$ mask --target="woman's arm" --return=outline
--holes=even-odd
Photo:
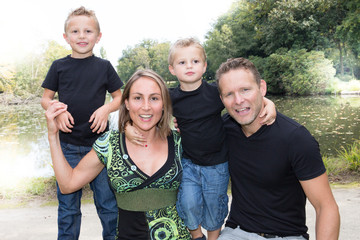
[[[93,149],[86,155],[74,169],[70,166],[65,158],[61,148],[59,136],[59,130],[56,123],[56,117],[67,110],[67,106],[60,102],[56,101],[52,101],[49,106],[45,114],[46,115],[48,130],[48,137],[53,166],[56,178],[58,182],[60,190],[64,194],[70,193],[78,190],[91,181],[99,174],[104,167],[105,166],[101,163]]]

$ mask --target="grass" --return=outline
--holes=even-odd
[[[56,194],[56,181],[55,177],[40,177],[38,178],[28,178],[21,181],[17,186],[10,188],[0,188],[0,209],[9,208],[15,208],[37,206],[57,206],[58,204]],[[88,184],[83,189],[82,203],[85,204],[89,203],[93,203],[92,192]]]
[[[347,147],[342,147],[338,152],[338,157],[324,157],[323,159],[329,178],[333,183],[340,184],[355,184],[359,185],[360,181],[360,140],[355,140],[352,144]]]

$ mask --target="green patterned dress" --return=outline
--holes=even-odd
[[[118,222],[117,239],[146,240],[166,240],[191,239],[190,235],[183,222],[176,210],[176,192],[179,187],[182,175],[181,158],[181,147],[180,138],[175,131],[167,138],[168,142],[168,158],[165,164],[154,174],[150,176],[141,171],[131,159],[127,151],[125,140],[125,136],[117,131],[110,131],[105,133],[94,143],[93,148],[96,152],[99,158],[107,168],[110,184],[115,193],[117,200],[119,209]]]

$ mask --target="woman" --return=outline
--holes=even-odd
[[[80,162],[74,170],[69,166],[62,153],[58,136],[58,129],[55,121],[55,117],[66,110],[66,105],[56,101],[52,102],[46,113],[48,128],[48,136],[55,174],[62,193],[71,193],[81,188],[97,176],[104,167],[108,169],[109,182],[115,193],[119,209],[117,239],[191,239],[189,234],[183,222],[179,217],[176,210],[176,194],[181,181],[182,170],[180,162],[181,152],[181,147],[178,135],[170,130],[171,108],[170,98],[166,85],[160,76],[151,70],[138,70],[129,80],[123,92],[119,114],[119,131],[106,132],[94,143],[93,148]],[[146,137],[147,145],[143,147],[130,142],[122,133],[127,120],[142,134]]]

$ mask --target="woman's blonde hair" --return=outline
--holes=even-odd
[[[163,103],[163,111],[162,116],[160,120],[157,124],[157,126],[160,136],[164,138],[169,135],[171,130],[170,126],[170,122],[172,118],[172,110],[171,101],[168,89],[164,81],[161,76],[152,70],[148,69],[141,69],[143,70],[138,70],[134,73],[126,84],[124,90],[122,94],[121,102],[119,112],[119,131],[122,132],[124,131],[125,125],[127,122],[132,123],[129,112],[125,105],[125,100],[129,100],[130,91],[134,83],[139,79],[143,77],[149,78],[155,81],[158,85],[160,89]]]

